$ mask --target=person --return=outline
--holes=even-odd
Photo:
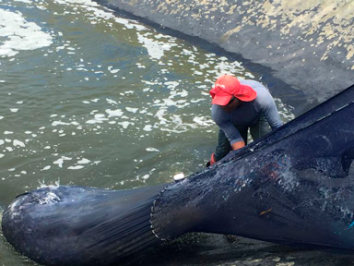
[[[225,157],[231,150],[237,150],[247,145],[248,131],[250,129],[251,136],[255,140],[263,136],[269,132],[283,125],[278,112],[275,102],[268,89],[262,84],[254,80],[244,80],[240,81],[235,77],[231,75],[222,75],[216,81],[214,87],[209,91],[212,98],[212,107],[211,112],[212,118],[219,128],[218,141],[216,149],[207,165],[211,165]]]

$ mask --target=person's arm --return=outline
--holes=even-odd
[[[245,142],[243,141],[238,141],[232,144],[231,145],[231,146],[233,150],[237,150],[245,146]]]
[[[231,143],[232,150],[237,150],[245,146],[245,142],[243,141],[238,141],[236,142],[232,144]],[[209,161],[208,163],[207,161],[206,167],[208,167],[212,165],[217,162],[216,158],[215,153],[212,153],[211,157]]]
[[[237,150],[245,146],[245,143],[240,133],[231,121],[227,119],[227,113],[219,108],[218,106],[213,106],[212,109],[212,118],[214,121],[224,133],[230,144],[233,150]]]
[[[216,148],[215,153],[212,153],[210,160],[207,162],[206,167],[208,167],[212,165],[225,156],[230,150],[230,145],[232,150],[237,150],[245,146],[245,143],[242,138],[239,132],[234,125],[230,122],[224,122],[220,123],[220,122],[216,124],[220,127],[219,131],[219,136],[218,145]],[[233,141],[229,141],[230,137],[228,136],[234,136],[232,137],[237,138]],[[222,135],[222,141],[220,141],[221,136],[220,135]],[[226,146],[227,144],[228,148]]]
[[[210,161],[206,165],[207,167],[214,164],[217,161],[223,158],[230,150],[230,145],[233,151],[241,148],[245,146],[245,143],[242,138],[241,135],[237,129],[225,116],[224,112],[223,112],[216,106],[212,106],[212,117],[214,121],[219,127],[219,131],[218,144],[215,151],[211,156]]]
[[[223,121],[225,122],[217,123],[218,125],[224,132],[229,141],[232,148],[232,150],[237,150],[245,146],[245,143],[240,133],[234,125],[229,121]]]

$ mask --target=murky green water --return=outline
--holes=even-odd
[[[129,188],[173,181],[173,175],[181,173],[188,175],[204,166],[215,146],[217,129],[210,117],[210,97],[208,92],[217,76],[228,72],[242,78],[259,79],[257,74],[251,73],[239,62],[223,57],[180,39],[165,35],[146,25],[115,15],[109,10],[87,0],[24,0],[20,1],[0,0],[0,206],[5,207],[20,193],[50,184],[70,184],[115,189]],[[1,237],[0,242],[0,265],[35,265],[11,249]],[[289,109],[277,100],[284,122],[293,117]]]

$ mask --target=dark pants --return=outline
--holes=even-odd
[[[264,117],[262,116],[258,121],[258,122],[253,125],[249,127],[236,127],[240,133],[246,145],[247,145],[248,131],[249,128],[250,130],[251,135],[254,141],[255,140],[256,140],[271,131],[271,130],[268,123]],[[216,162],[220,160],[228,154],[232,149],[232,148],[229,141],[226,136],[223,130],[219,129],[218,139],[218,143],[214,154]]]

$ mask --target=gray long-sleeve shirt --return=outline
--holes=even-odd
[[[253,80],[241,80],[241,84],[247,85],[253,88],[257,93],[256,99],[250,102],[243,102],[241,106],[230,112],[227,112],[218,105],[212,105],[212,117],[216,124],[222,129],[229,140],[231,145],[236,142],[243,141],[242,137],[236,127],[248,127],[254,125],[259,119],[263,115],[273,130],[283,125],[273,98],[266,87],[262,84]]]

